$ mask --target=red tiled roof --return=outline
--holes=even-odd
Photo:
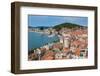
[[[80,56],[80,48],[77,48],[75,52],[75,55]]]
[[[45,53],[41,59],[44,60],[52,60],[53,58],[54,52],[50,51],[49,51]]]
[[[65,52],[69,51],[69,48],[64,47],[63,50]]]

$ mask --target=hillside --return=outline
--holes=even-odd
[[[71,28],[69,29],[73,28],[76,28],[85,27],[87,26],[82,26],[77,24],[69,23],[63,23],[58,25],[57,25],[53,27],[54,29],[59,30],[62,28]]]

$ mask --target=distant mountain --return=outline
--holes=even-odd
[[[28,28],[35,28],[32,26],[28,26]]]
[[[42,29],[53,28],[50,26],[38,26],[34,27],[32,26],[28,26],[28,28],[38,28]]]
[[[51,28],[51,26],[36,26],[38,27],[34,27],[37,28]]]
[[[62,28],[79,28],[82,27],[80,28],[85,27],[87,28],[87,26],[77,25],[79,24],[67,23],[64,23],[57,25],[53,27],[54,29],[59,30]]]

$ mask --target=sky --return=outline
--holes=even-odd
[[[82,17],[68,16],[50,16],[36,15],[29,15],[28,18],[28,26],[36,27],[41,26],[47,26],[52,27],[59,24],[67,22],[70,23],[78,24],[83,26],[87,26],[88,24],[88,18],[86,17]]]

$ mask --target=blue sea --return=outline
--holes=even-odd
[[[48,35],[34,32],[28,32],[28,50],[32,49],[33,48],[38,48],[46,44],[51,43],[54,41],[60,40],[59,39],[57,35],[50,37],[48,37]]]

